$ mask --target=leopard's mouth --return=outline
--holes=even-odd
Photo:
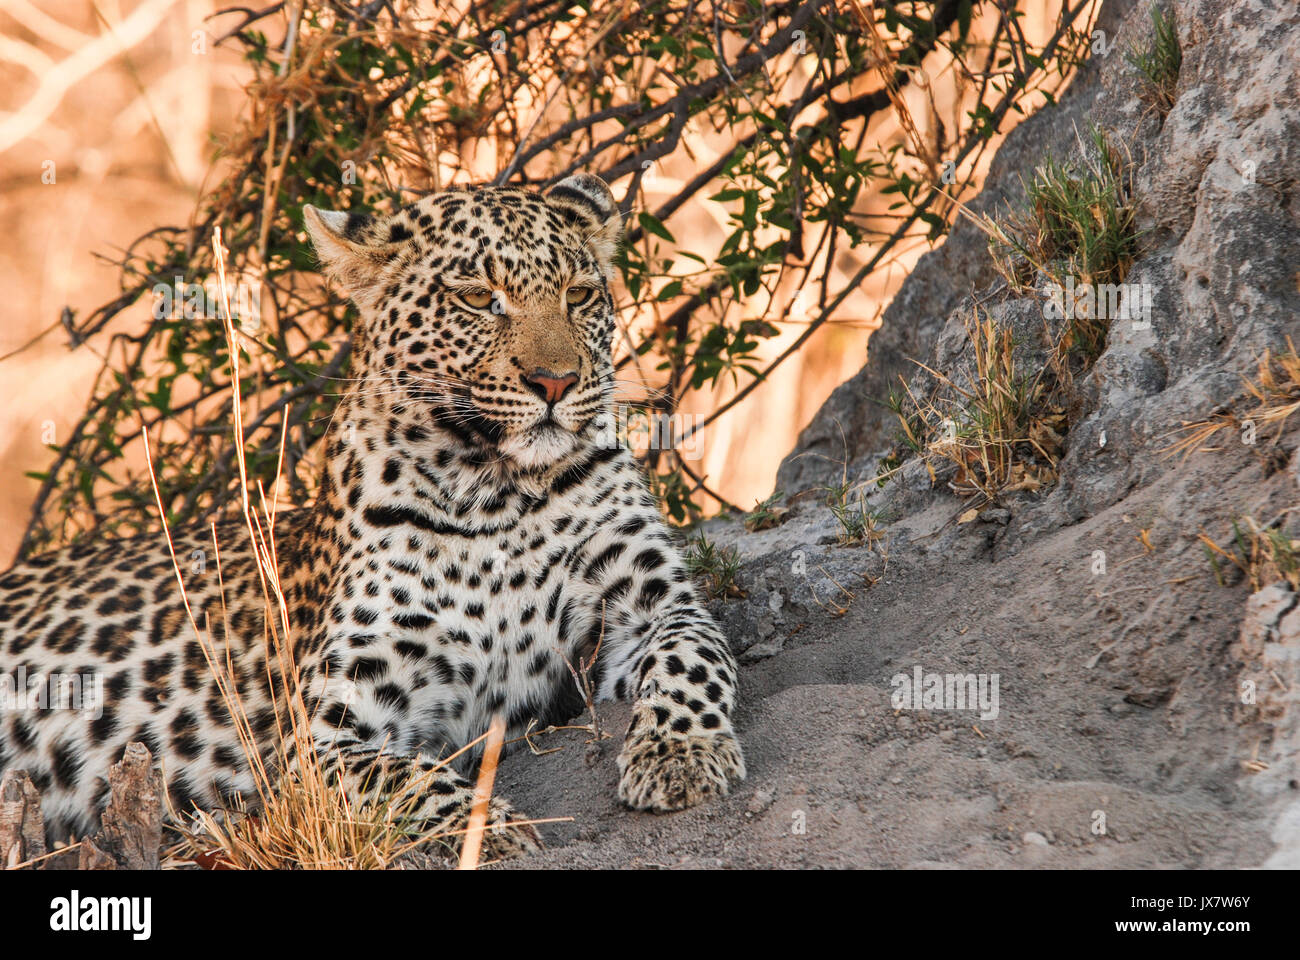
[[[433,416],[436,423],[457,435],[464,443],[490,450],[530,468],[542,466],[571,455],[578,445],[586,423],[566,423],[562,411],[557,411],[552,404],[530,422],[512,425],[500,420],[478,407],[471,392],[465,391],[457,394],[448,402],[434,407]]]
[[[440,410],[435,412],[435,421],[447,428],[460,435],[463,440],[471,441],[490,446],[498,444],[504,437],[506,433],[504,425],[479,412],[463,413]]]
[[[554,419],[548,416],[546,420],[534,425],[528,430],[536,439],[554,434],[563,434],[571,432],[567,430]]]
[[[572,454],[580,442],[576,433],[554,419],[548,419],[518,431],[508,434],[496,445],[502,455],[528,468],[548,466]]]

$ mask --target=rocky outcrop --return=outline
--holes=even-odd
[[[1175,106],[1165,119],[1141,97],[1141,79],[1125,59],[1124,50],[1151,42],[1147,5],[1108,3],[1099,24],[1112,43],[1107,56],[1089,61],[1058,106],[1041,111],[1012,132],[998,153],[974,210],[993,213],[1022,198],[1021,177],[1048,153],[1058,158],[1077,156],[1089,126],[1096,124],[1128,148],[1138,166],[1136,191],[1144,253],[1126,280],[1152,286],[1154,322],[1149,330],[1113,327],[1106,351],[1079,389],[1081,413],[1071,432],[1061,507],[1072,517],[1095,511],[1147,477],[1148,459],[1137,455],[1175,423],[1203,415],[1240,394],[1240,379],[1264,347],[1277,347],[1300,328],[1296,266],[1300,261],[1295,184],[1300,163],[1296,15],[1269,3],[1204,1],[1178,5],[1173,14],[1184,50]],[[871,457],[887,449],[898,426],[893,415],[875,402],[917,371],[912,359],[951,366],[952,357],[936,356],[936,346],[960,340],[971,293],[987,295],[994,279],[983,233],[963,220],[939,249],[923,257],[886,312],[882,329],[872,337],[868,365],[833,393],[779,469],[776,487],[790,494],[836,480],[846,459],[851,477],[865,477]],[[1041,298],[1017,306],[1041,316]],[[1109,441],[1104,449],[1096,442],[1104,430]],[[997,308],[1014,312],[1005,299]]]

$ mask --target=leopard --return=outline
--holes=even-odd
[[[499,717],[511,740],[581,715],[590,702],[632,701],[630,718],[617,755],[617,799],[628,811],[673,812],[724,796],[747,772],[734,721],[739,677],[735,658],[618,423],[614,292],[624,215],[603,179],[580,172],[541,190],[488,184],[430,192],[392,212],[332,211],[304,204],[301,219],[324,279],[355,306],[350,365],[323,439],[314,499],[273,514],[274,570],[259,557],[248,518],[231,517],[202,528],[83,542],[25,559],[0,576],[0,675],[93,677],[102,694],[95,709],[0,710],[0,770],[25,769],[39,791],[50,836],[86,836],[110,797],[107,771],[129,743],[142,742],[156,758],[171,813],[258,803],[254,758],[280,765],[271,775],[282,779],[296,760],[279,717],[288,692],[267,627],[267,577],[277,583],[314,749],[326,758],[330,778],[355,804],[380,803],[400,783],[421,783],[407,816],[420,832],[461,836],[476,798],[470,749]],[[506,798],[492,796],[482,841],[485,858],[519,857],[544,848],[543,836]],[[575,680],[575,664],[589,667],[587,695]],[[212,631],[207,645],[195,631],[196,620]]]

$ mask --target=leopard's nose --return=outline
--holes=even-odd
[[[556,404],[564,395],[578,380],[577,371],[559,374],[539,367],[530,374],[526,374],[522,378],[526,386],[540,398],[549,404]]]

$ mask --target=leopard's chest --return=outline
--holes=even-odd
[[[348,631],[387,651],[387,669],[408,700],[422,735],[462,742],[480,734],[494,714],[501,713],[515,729],[534,719],[544,724],[572,713],[577,687],[568,665],[579,667],[584,641],[589,649],[601,624],[592,588],[573,568],[586,539],[581,535],[557,536],[550,516],[541,516],[504,534],[464,537],[406,531],[377,543],[334,614],[346,618]]]

